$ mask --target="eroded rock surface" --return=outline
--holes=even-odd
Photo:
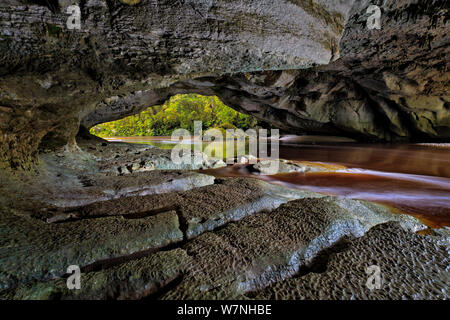
[[[68,223],[52,224],[12,211],[2,208],[0,216],[2,229],[1,248],[0,283],[1,289],[7,289],[34,280],[44,280],[64,276],[69,265],[77,265],[84,267],[101,260],[116,258],[132,254],[136,252],[160,248],[183,240],[183,234],[179,228],[180,224],[177,214],[173,211],[139,219],[126,219],[122,216],[83,220]]]
[[[31,272],[24,269],[33,261],[37,264],[33,269],[35,273],[45,267],[46,256],[55,262],[59,256],[65,263],[69,257],[74,264],[90,256],[83,253],[91,251],[88,238],[84,243],[65,244],[65,252],[54,251],[52,255],[41,251],[40,260],[32,260],[34,254],[22,255],[25,266],[12,263],[18,259],[6,259],[2,267],[2,274],[9,274],[9,282],[3,282],[3,290],[0,296],[4,298],[25,299],[95,299],[118,298],[131,299],[147,297],[166,299],[220,299],[243,298],[245,294],[263,289],[271,284],[285,280],[314,266],[318,258],[344,241],[363,236],[373,226],[390,221],[400,221],[402,228],[398,234],[405,238],[409,235],[415,239],[412,232],[424,227],[412,217],[392,214],[386,208],[365,202],[330,198],[308,198],[292,201],[274,210],[251,214],[212,232],[208,232],[186,242],[176,243],[180,236],[179,229],[184,227],[175,224],[165,237],[161,227],[139,227],[151,218],[133,216],[132,220],[121,220],[116,217],[91,219],[48,225],[46,231],[47,237],[53,237],[59,232],[65,232],[67,239],[74,235],[66,228],[76,228],[79,233],[88,232],[84,224],[89,224],[89,234],[96,225],[102,224],[103,236],[92,236],[99,241],[95,251],[100,254],[109,247],[102,244],[110,232],[130,233],[130,229],[122,221],[128,221],[144,235],[149,232],[156,232],[168,241],[170,233],[175,236],[173,245],[180,248],[154,253],[157,249],[141,251],[134,254],[116,255],[116,259],[102,259],[83,267],[82,280],[85,284],[82,290],[67,290],[65,278],[53,280],[45,272],[32,278],[23,278]],[[131,244],[141,245],[134,231],[128,240],[118,237],[105,243],[129,252],[136,248]],[[156,214],[155,219],[177,218],[172,212]],[[149,235],[147,247],[161,237]],[[28,230],[27,240],[38,243]],[[55,278],[59,278],[64,274],[53,269]],[[10,217],[9,230],[14,230],[15,224]],[[424,277],[431,276],[426,269],[420,269]],[[76,249],[79,255],[72,257],[69,253]],[[108,219],[114,219],[114,228],[107,223]],[[20,282],[10,274],[21,275]],[[22,230],[30,227],[20,222]],[[425,245],[435,240],[423,240]],[[420,297],[427,297],[425,289]],[[386,246],[392,246],[391,242],[386,242]],[[62,246],[64,241],[57,241]],[[357,245],[355,250],[361,250]],[[434,267],[441,268],[440,264]]]
[[[372,204],[356,201],[344,201],[334,198],[324,198],[322,199],[304,199],[292,201],[271,212],[260,213],[247,217],[216,232],[204,234],[190,242],[184,247],[194,259],[182,281],[176,288],[164,295],[162,299],[235,299],[246,293],[290,277],[298,273],[302,268],[310,266],[318,255],[343,240],[361,236],[373,226],[387,221],[396,220],[402,221],[405,227],[413,229],[419,225],[407,216],[397,216],[390,214],[383,208]]]
[[[144,1],[131,5],[115,1],[77,1],[82,11],[82,30],[67,30],[66,3],[60,2],[56,7],[40,5],[35,1],[17,0],[0,3],[0,23],[2,27],[0,46],[0,131],[0,158],[3,167],[28,168],[36,161],[39,144],[66,145],[73,150],[80,123],[85,130],[96,124],[122,118],[164,101],[173,94],[189,92],[217,95],[227,104],[290,132],[342,135],[361,140],[448,140],[450,136],[448,84],[448,1],[426,0],[383,1],[380,30],[367,30],[369,1],[280,0],[276,1]]]
[[[447,299],[449,294],[448,288],[449,280],[448,274],[449,262],[448,256],[449,244],[449,238],[430,237],[414,234],[404,230],[395,223],[389,223],[376,226],[364,236],[351,242],[339,250],[335,250],[318,260],[313,268],[307,269],[291,279],[274,284],[263,290],[247,296],[257,299],[335,299],[339,300],[356,299]],[[367,274],[366,269],[374,265],[380,268],[381,287],[371,289],[366,285],[374,270]],[[376,285],[373,280],[369,284]]]
[[[205,232],[264,210],[271,210],[293,199],[321,196],[312,193],[274,186],[262,181],[242,179],[216,179],[212,176],[188,171],[168,171],[156,170],[126,174],[102,171],[103,154],[106,159],[122,148],[145,149],[155,155],[163,151],[145,146],[113,145],[100,145],[102,152],[87,154],[81,150],[76,153],[49,154],[44,156],[39,173],[15,176],[2,174],[0,201],[1,212],[0,217],[2,236],[1,242],[0,287],[8,290],[21,284],[33,281],[41,281],[63,276],[67,267],[74,264],[84,268],[111,260],[136,258],[135,255],[147,254],[195,237]],[[131,152],[126,154],[131,160],[135,155]]]
[[[313,266],[315,259],[346,239],[361,237],[374,226],[390,221],[399,221],[404,229],[411,233],[426,228],[411,216],[391,213],[388,208],[363,201],[336,198],[270,184],[260,180],[245,178],[219,178],[194,172],[158,170],[125,174],[101,172],[102,155],[107,159],[123,148],[147,148],[146,146],[112,145],[100,145],[88,155],[81,151],[77,157],[74,153],[43,156],[43,165],[51,172],[41,172],[34,178],[28,173],[25,177],[34,183],[26,189],[26,181],[12,175],[2,189],[15,192],[1,192],[0,220],[1,232],[0,296],[7,299],[83,299],[187,298],[193,299],[220,298],[242,298],[244,294],[261,290],[274,283],[288,279]],[[75,294],[64,287],[66,270],[69,265],[79,265],[82,270],[86,289]],[[308,165],[285,162],[286,170],[309,170]],[[446,237],[446,230],[433,232],[435,236]],[[59,175],[65,179],[58,184]],[[131,152],[127,155],[132,159],[135,155]]]
[[[150,296],[156,294],[165,287],[176,281],[182,276],[182,272],[192,260],[183,249],[175,249],[170,251],[163,251],[143,258],[138,260],[134,260],[102,271],[94,272],[83,274],[83,290],[78,290],[72,291],[67,288],[66,280],[64,279],[42,283],[25,285],[10,293],[6,297],[10,299],[38,300],[49,299],[120,299],[137,299]]]
[[[122,118],[163,102],[173,94],[193,92],[218,96],[228,105],[293,133],[329,134],[374,141],[421,140],[450,140],[449,91],[448,1],[387,0],[382,3],[381,31],[366,29],[368,1],[280,0],[243,0],[185,1],[73,0],[81,8],[82,29],[70,30],[66,26],[68,1],[5,0],[0,5],[0,299],[129,299],[306,298],[310,299],[371,298],[448,298],[448,229],[429,231],[413,217],[391,213],[386,207],[362,201],[343,199],[289,189],[250,179],[221,179],[189,170],[222,166],[223,162],[204,158],[202,165],[175,166],[170,160],[170,152],[142,145],[117,144],[91,137],[86,131],[95,124]],[[367,263],[379,264],[384,273],[382,290],[368,292],[362,280],[368,279],[364,269]],[[85,291],[68,291],[64,284],[68,265],[80,265]],[[302,164],[282,162],[281,171],[331,170]],[[266,175],[263,163],[252,168]],[[394,220],[400,225],[385,224]]]
[[[172,93],[166,89],[179,79],[202,74],[221,74],[270,69],[302,68],[329,62],[332,56],[332,48],[336,48],[351,1],[345,1],[329,10],[323,1],[237,1],[144,1],[132,6],[115,0],[72,1],[82,9],[82,29],[69,31],[66,24],[69,16],[65,11],[68,4],[60,2],[54,6],[35,1],[18,0],[0,3],[0,23],[2,27],[0,46],[1,135],[1,159],[14,167],[26,167],[36,155],[37,147],[44,136],[52,142],[73,145],[80,121],[102,105],[114,104],[113,110],[119,108],[121,116],[137,112],[135,108],[163,102]]]

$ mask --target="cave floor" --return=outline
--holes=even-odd
[[[365,201],[351,200],[288,188],[249,178],[217,178],[196,170],[220,167],[220,161],[206,159],[200,167],[177,167],[170,160],[170,151],[147,146],[122,143],[109,143],[99,139],[77,141],[80,149],[76,151],[42,152],[36,172],[21,175],[2,173],[0,200],[1,249],[0,254],[0,299],[444,299],[448,298],[448,250],[450,235],[448,228],[430,230],[414,217],[393,213],[386,207]],[[67,269],[71,264],[81,267],[81,290],[69,290],[66,285]],[[370,286],[370,274],[365,272],[370,265],[380,269],[381,285],[375,288]]]

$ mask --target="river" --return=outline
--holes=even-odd
[[[274,175],[261,175],[250,171],[246,165],[236,165],[217,169],[201,171],[219,177],[250,177],[294,188],[354,199],[366,200],[388,205],[398,212],[413,215],[432,228],[450,226],[450,145],[446,144],[366,144],[350,142],[336,138],[325,139],[321,138],[288,136],[280,139],[280,158],[297,161],[306,161],[328,165],[340,165],[345,167],[335,172],[301,173],[285,173]],[[175,144],[170,141],[170,137],[123,137],[107,139],[111,141],[117,141],[148,144],[163,148],[172,148]]]

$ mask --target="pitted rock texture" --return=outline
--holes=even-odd
[[[20,287],[16,290],[12,291],[2,297],[7,299],[36,300],[48,300],[71,299],[85,300],[90,299],[98,300],[115,299],[119,300],[128,299],[137,299],[150,296],[156,294],[162,289],[179,279],[191,260],[184,250],[180,249],[176,249],[169,251],[164,251],[153,254],[138,260],[133,260],[108,269],[89,273],[83,273],[81,279],[83,290],[70,290],[67,288],[66,279],[36,283],[31,283]]]
[[[42,250],[16,251],[19,244],[24,250],[24,238],[12,233],[17,227],[19,218],[6,212],[2,214],[4,223],[8,217],[6,241],[15,239],[15,244],[8,253],[2,257],[2,273],[5,277],[0,295],[4,299],[127,299],[149,298],[168,299],[219,299],[248,298],[254,295],[255,291],[262,290],[270,285],[303,273],[311,268],[315,269],[319,260],[340,248],[343,241],[350,241],[350,245],[374,226],[390,221],[400,221],[402,227],[394,230],[403,240],[402,252],[407,257],[416,257],[415,241],[409,242],[409,237],[416,239],[411,231],[405,232],[403,228],[412,230],[423,227],[414,218],[390,213],[383,207],[365,202],[328,197],[314,199],[310,198],[292,201],[270,212],[264,211],[242,218],[223,227],[182,242],[175,242],[166,248],[156,248],[133,253],[137,239],[135,234],[115,217],[101,217],[48,225],[39,237],[37,231],[43,224],[38,222],[31,233],[31,226],[21,221],[22,229],[32,235],[27,238]],[[82,277],[83,285],[81,290],[67,290],[64,274],[54,269],[50,278],[46,267],[56,267],[70,262],[82,265]],[[161,232],[161,226],[143,226],[150,218],[165,219],[174,213],[166,212],[150,217],[134,217],[129,222],[139,229],[142,235],[149,232],[160,232],[138,241],[150,244],[161,237],[169,237]],[[57,243],[65,249],[51,252],[42,249],[49,245],[51,237],[61,237],[58,232],[65,232],[65,240],[75,235],[71,230],[77,230],[80,235],[89,233],[101,226],[102,235],[91,236],[84,242],[65,243],[60,239]],[[88,265],[82,263],[93,252],[100,254],[111,245],[129,254],[100,258]],[[442,252],[436,250],[438,242],[424,238],[425,252],[441,257]],[[439,263],[432,270],[419,268],[416,272],[435,281],[440,281],[434,271],[442,267]],[[426,255],[418,259],[427,263],[434,261],[434,257]],[[91,248],[90,244],[93,239],[98,240],[96,251]],[[106,241],[110,234],[118,232],[121,236]],[[391,241],[385,241],[388,249],[392,249]],[[24,263],[14,264],[19,256]],[[34,262],[34,269],[28,270],[30,262]],[[106,221],[114,218],[115,226]],[[198,214],[204,209],[197,205]],[[131,234],[127,240],[122,234]],[[385,237],[385,232],[376,237]],[[133,202],[140,204],[137,197]],[[354,250],[361,250],[357,244]],[[181,223],[179,228],[186,228]],[[393,239],[390,234],[386,239]]]
[[[256,179],[236,178],[218,178],[193,172],[169,171],[138,172],[122,175],[100,172],[96,160],[75,157],[74,152],[67,155],[47,155],[42,166],[50,171],[41,170],[34,178],[29,174],[3,176],[5,184],[0,185],[0,227],[2,234],[0,245],[0,298],[103,299],[110,298],[127,299],[148,297],[169,298],[231,298],[264,288],[272,283],[289,278],[312,264],[316,256],[347,238],[359,237],[375,225],[391,221],[400,221],[403,228],[415,231],[425,228],[413,217],[391,213],[386,207],[366,202],[330,197],[270,184]],[[63,290],[67,265],[81,266],[89,290],[75,294]],[[179,248],[189,256],[189,262],[180,264],[178,269],[155,270],[153,265],[172,265],[172,254],[155,262],[151,256],[154,252],[171,250]],[[112,157],[117,147],[108,145],[98,147],[96,156]],[[153,186],[172,185],[172,187],[155,192]],[[82,203],[74,208],[69,205],[74,200]],[[177,188],[177,181],[184,181],[181,189]]]
[[[13,0],[0,3],[1,38],[0,43],[0,162],[2,167],[30,168],[36,160],[39,143],[51,146],[67,145],[69,149],[76,149],[75,137],[81,123],[84,128],[137,113],[149,106],[162,103],[173,94],[187,92],[218,95],[225,103],[236,109],[253,115],[287,131],[350,136],[362,140],[448,140],[450,136],[448,84],[448,1],[387,0],[382,6],[382,30],[368,30],[366,26],[368,1],[279,0],[187,1],[144,1],[131,5],[115,0],[72,1],[80,5],[82,16],[82,30],[67,30],[67,1],[55,1],[45,5],[40,1]]]
[[[24,172],[20,175],[2,173],[0,189],[0,227],[2,235],[0,242],[0,289],[8,290],[33,281],[43,281],[64,276],[67,266],[74,264],[86,269],[93,265],[102,265],[112,260],[136,258],[195,237],[202,233],[218,228],[231,221],[235,221],[264,210],[271,210],[292,199],[319,196],[309,192],[293,190],[252,179],[216,179],[212,176],[194,172],[178,171],[163,171],[139,172],[123,175],[100,172],[94,159],[76,158],[74,152],[67,155],[50,155],[46,157],[39,174],[33,175]],[[118,148],[102,147],[106,157]]]
[[[287,202],[295,199],[321,197],[321,195],[306,191],[296,190],[270,184],[259,180],[244,179],[216,179],[214,184],[199,186],[188,191],[178,190],[162,190],[158,193],[146,195],[147,190],[145,185],[134,192],[130,192],[112,200],[99,201],[82,206],[70,207],[47,207],[33,212],[31,216],[50,223],[115,216],[119,216],[129,219],[140,219],[169,211],[176,211],[180,219],[186,238],[191,239],[207,231],[213,230],[232,221],[237,221],[245,217],[261,211],[272,210]],[[163,175],[171,181],[177,173]],[[102,182],[107,184],[108,178],[102,178]]]
[[[44,280],[64,276],[69,265],[77,265],[84,267],[100,260],[116,258],[132,254],[136,252],[160,248],[183,240],[183,234],[179,228],[180,224],[177,214],[172,211],[140,219],[126,219],[122,216],[83,220],[69,223],[50,224],[19,213],[17,211],[0,208],[0,223],[3,235],[0,241],[1,248],[0,255],[1,260],[0,271],[0,289],[13,288],[20,284],[36,280]]]
[[[263,212],[252,215],[215,232],[208,232],[189,242],[183,247],[193,259],[180,283],[177,287],[161,296],[162,299],[241,299],[243,294],[263,288],[275,282],[284,280],[296,274],[306,267],[310,267],[314,263],[317,256],[344,240],[361,236],[375,225],[389,221],[401,221],[405,227],[415,225],[414,218],[392,215],[379,206],[359,201],[344,201],[332,197],[317,199],[304,199],[292,201],[270,212]]]
[[[57,160],[49,159],[44,155],[45,164],[40,166],[40,171],[38,175],[22,175],[18,176],[1,174],[2,183],[0,187],[0,202],[11,207],[24,206],[28,209],[33,207],[27,203],[31,201],[49,207],[59,207],[63,208],[86,205],[91,203],[132,196],[159,194],[170,192],[179,192],[213,184],[215,179],[211,176],[194,172],[154,170],[145,172],[138,172],[126,174],[104,173],[96,171],[83,170],[83,168],[76,170],[71,170],[66,166],[74,159],[69,157],[69,153]],[[17,195],[24,199],[28,201],[17,201]]]
[[[350,242],[346,248],[332,252],[326,257],[320,261],[316,269],[304,270],[304,273],[287,280],[274,284],[263,290],[248,295],[248,297],[259,299],[334,299],[338,300],[359,299],[448,299],[449,273],[448,275],[449,263],[448,253],[449,247],[449,238],[441,238],[413,234],[400,228],[397,223],[389,223],[375,226],[364,236]],[[366,285],[373,272],[366,273],[366,269],[374,265],[380,267],[381,288],[370,288]],[[375,282],[369,280],[369,286]]]

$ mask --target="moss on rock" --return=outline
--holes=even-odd
[[[142,1],[140,0],[120,0],[122,3],[130,5],[135,5],[140,3]]]

